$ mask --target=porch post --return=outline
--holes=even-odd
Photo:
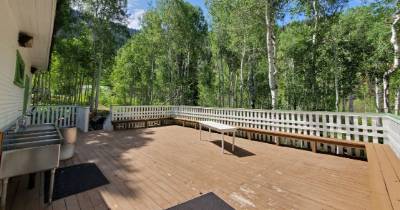
[[[89,124],[89,114],[90,112],[89,107],[78,107],[77,110],[77,118],[76,127],[80,129],[83,132],[88,132]]]

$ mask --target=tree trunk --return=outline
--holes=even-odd
[[[347,102],[346,97],[343,97],[342,100],[342,112],[346,112],[346,104]]]
[[[384,112],[387,113],[389,112],[389,80],[388,82],[389,77],[388,77],[385,72],[385,74],[383,78],[383,104]]]
[[[314,25],[314,29],[312,37],[312,42],[314,48],[317,42],[317,35],[319,19],[318,2],[318,0],[312,0],[312,7],[313,17]]]
[[[399,115],[399,110],[400,96],[400,87],[398,87],[396,93],[395,108],[395,114],[398,115]]]
[[[335,75],[335,104],[336,112],[339,112],[339,92],[338,81],[338,77],[336,73]]]
[[[149,88],[149,96],[148,105],[152,105],[153,101],[153,85],[154,87],[153,83],[155,71],[155,60],[154,55],[151,59],[151,69],[149,85],[148,90]]]
[[[311,97],[315,99],[313,100],[319,100],[315,97],[317,96],[316,90],[316,73],[315,69],[317,68],[316,63],[316,59],[317,39],[319,23],[319,16],[320,18],[319,9],[318,0],[312,0],[312,13],[314,25],[313,29],[312,40],[312,52],[311,65],[311,69],[309,69],[309,76],[308,74],[309,82],[309,86],[311,90]],[[314,101],[311,106],[313,110],[315,110],[317,106],[316,102]]]
[[[243,75],[244,61],[246,53],[246,40],[244,37],[244,42],[241,56],[240,67],[240,107],[243,108],[243,90],[244,86]]]
[[[383,94],[384,108],[384,112],[387,113],[389,112],[389,98],[388,100],[389,94],[389,80],[391,75],[398,70],[399,66],[400,58],[400,52],[397,34],[397,25],[400,19],[400,10],[398,9],[397,9],[393,16],[393,22],[391,26],[391,31],[392,35],[390,40],[392,45],[393,45],[394,51],[394,59],[392,67],[387,71],[384,73],[383,80]],[[396,3],[399,4],[398,0]]]
[[[95,98],[95,102],[94,111],[97,112],[98,110],[99,100],[100,92],[100,88],[101,74],[103,62],[102,61],[102,56],[100,56],[99,67],[98,65],[96,80],[95,84],[96,84]]]
[[[266,34],[267,50],[268,64],[268,68],[269,84],[271,95],[271,101],[272,109],[276,109],[277,107],[277,102],[278,88],[276,80],[277,69],[276,68],[275,61],[276,57],[275,34],[275,13],[275,9],[273,5],[272,0],[266,0],[266,3],[265,18],[267,30]]]
[[[229,94],[229,107],[233,107],[234,105],[234,99],[235,95],[234,88],[234,72],[232,71],[230,71],[230,75],[229,77],[230,81]]]
[[[381,100],[380,97],[380,89],[379,82],[377,77],[375,77],[375,101],[376,111],[378,114],[381,110],[380,101]]]
[[[349,112],[354,112],[354,101],[355,97],[352,93],[349,97]]]
[[[221,54],[220,57],[220,64],[219,81],[219,101],[220,107],[224,107],[224,99],[225,101],[224,92],[224,80],[223,63],[223,58]]]
[[[250,107],[253,109],[255,109],[256,97],[255,80],[254,77],[254,71],[253,56],[249,56],[249,63],[250,71],[248,81],[249,79],[249,97]]]
[[[237,88],[237,84],[238,76],[236,72],[235,74],[234,89],[235,96],[234,101],[234,107],[237,108],[238,106],[238,101]]]

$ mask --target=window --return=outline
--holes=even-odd
[[[16,67],[15,69],[14,84],[21,88],[24,88],[24,77],[25,65],[21,55],[20,54],[18,50],[17,50]]]

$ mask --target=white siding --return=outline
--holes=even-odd
[[[18,45],[18,34],[19,30],[10,8],[7,0],[0,0],[0,130],[14,121],[20,116],[22,112],[24,89],[17,86],[13,83],[15,71],[16,57],[16,50],[18,49],[25,63],[25,72],[31,77],[30,71],[31,63],[28,48],[20,48]]]

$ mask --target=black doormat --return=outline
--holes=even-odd
[[[169,208],[166,210],[236,210],[212,192],[208,193],[200,196],[185,202]]]
[[[109,184],[109,182],[97,166],[93,163],[85,163],[61,168],[57,168],[55,175],[54,183],[53,200],[61,199],[68,196],[86,191],[104,185]],[[44,190],[45,194],[44,198],[46,204],[49,196],[50,171],[45,173],[45,188]]]

